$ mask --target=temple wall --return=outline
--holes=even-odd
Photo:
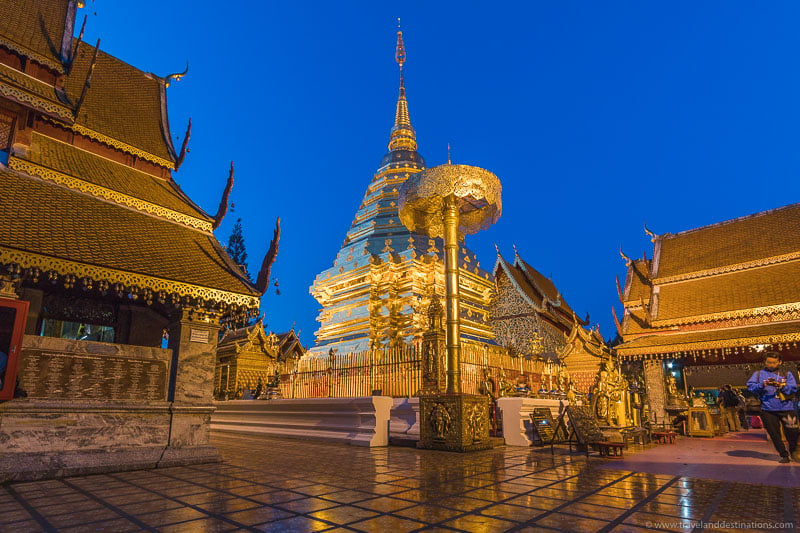
[[[602,359],[582,350],[577,352],[570,353],[564,360],[571,380],[575,387],[575,392],[586,393],[590,392],[592,386],[595,382],[602,363]]]
[[[491,304],[491,324],[498,343],[510,349],[516,353],[527,355],[538,354],[544,352],[557,353],[564,348],[565,342],[563,333],[555,327],[539,318],[537,312],[519,293],[507,276],[499,275],[496,281],[497,293]]]
[[[27,335],[23,337],[18,370],[19,384],[28,396],[0,403],[0,481],[41,479],[101,472],[175,465],[218,460],[218,454],[209,442],[212,384],[218,324],[206,317],[184,311],[179,320],[170,326],[171,349],[73,340]]]

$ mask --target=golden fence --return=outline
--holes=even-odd
[[[417,396],[422,385],[422,365],[420,344],[383,348],[345,354],[337,354],[332,358],[324,357],[299,361],[296,370],[280,377],[280,392],[284,398],[353,397],[370,395],[379,390],[381,395],[395,397]],[[512,356],[503,348],[489,345],[463,344],[461,350],[461,370],[462,392],[472,394],[480,394],[484,378],[483,369],[488,368],[491,376],[498,386],[502,378],[513,384],[520,374],[524,374],[530,387],[535,390],[539,387],[544,364],[540,361]]]

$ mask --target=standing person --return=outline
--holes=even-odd
[[[739,419],[741,428],[746,431],[750,429],[749,424],[747,419],[746,406],[746,400],[742,393],[742,391],[738,389],[735,389],[734,392],[737,398],[737,415]]]
[[[720,397],[720,406],[724,414],[724,419],[728,426],[729,431],[734,432],[742,431],[738,414],[738,399],[730,384],[726,384],[721,388]]]
[[[761,420],[775,447],[780,456],[779,463],[788,463],[790,453],[796,462],[800,462],[800,455],[797,451],[798,431],[798,420],[794,405],[794,397],[797,390],[797,383],[792,373],[780,371],[781,359],[777,352],[766,352],[764,356],[764,369],[755,372],[747,382],[748,389],[761,399]],[[788,453],[782,439],[781,432],[782,426],[788,442]]]

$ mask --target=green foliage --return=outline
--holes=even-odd
[[[248,280],[252,281],[252,279],[247,266],[247,257],[248,259],[242,228],[242,222],[241,218],[238,218],[234,225],[226,248],[229,255],[233,261],[237,264],[248,279]]]

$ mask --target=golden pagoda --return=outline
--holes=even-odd
[[[445,279],[442,239],[429,237],[406,229],[400,219],[398,211],[398,191],[409,176],[425,169],[425,161],[418,152],[415,131],[411,124],[405,90],[403,66],[406,58],[402,33],[398,28],[397,35],[396,60],[399,66],[399,90],[394,123],[390,136],[388,151],[369,185],[342,246],[332,266],[318,275],[309,291],[322,306],[318,319],[321,325],[316,334],[316,344],[309,352],[311,356],[323,355],[334,349],[340,353],[357,352],[380,346],[395,346],[420,339],[426,326],[426,309],[433,294],[444,295]],[[494,284],[490,274],[481,268],[474,253],[461,241],[459,249],[461,312],[461,337],[463,341],[479,343],[492,342],[494,337],[489,322],[490,302],[494,292]]]

